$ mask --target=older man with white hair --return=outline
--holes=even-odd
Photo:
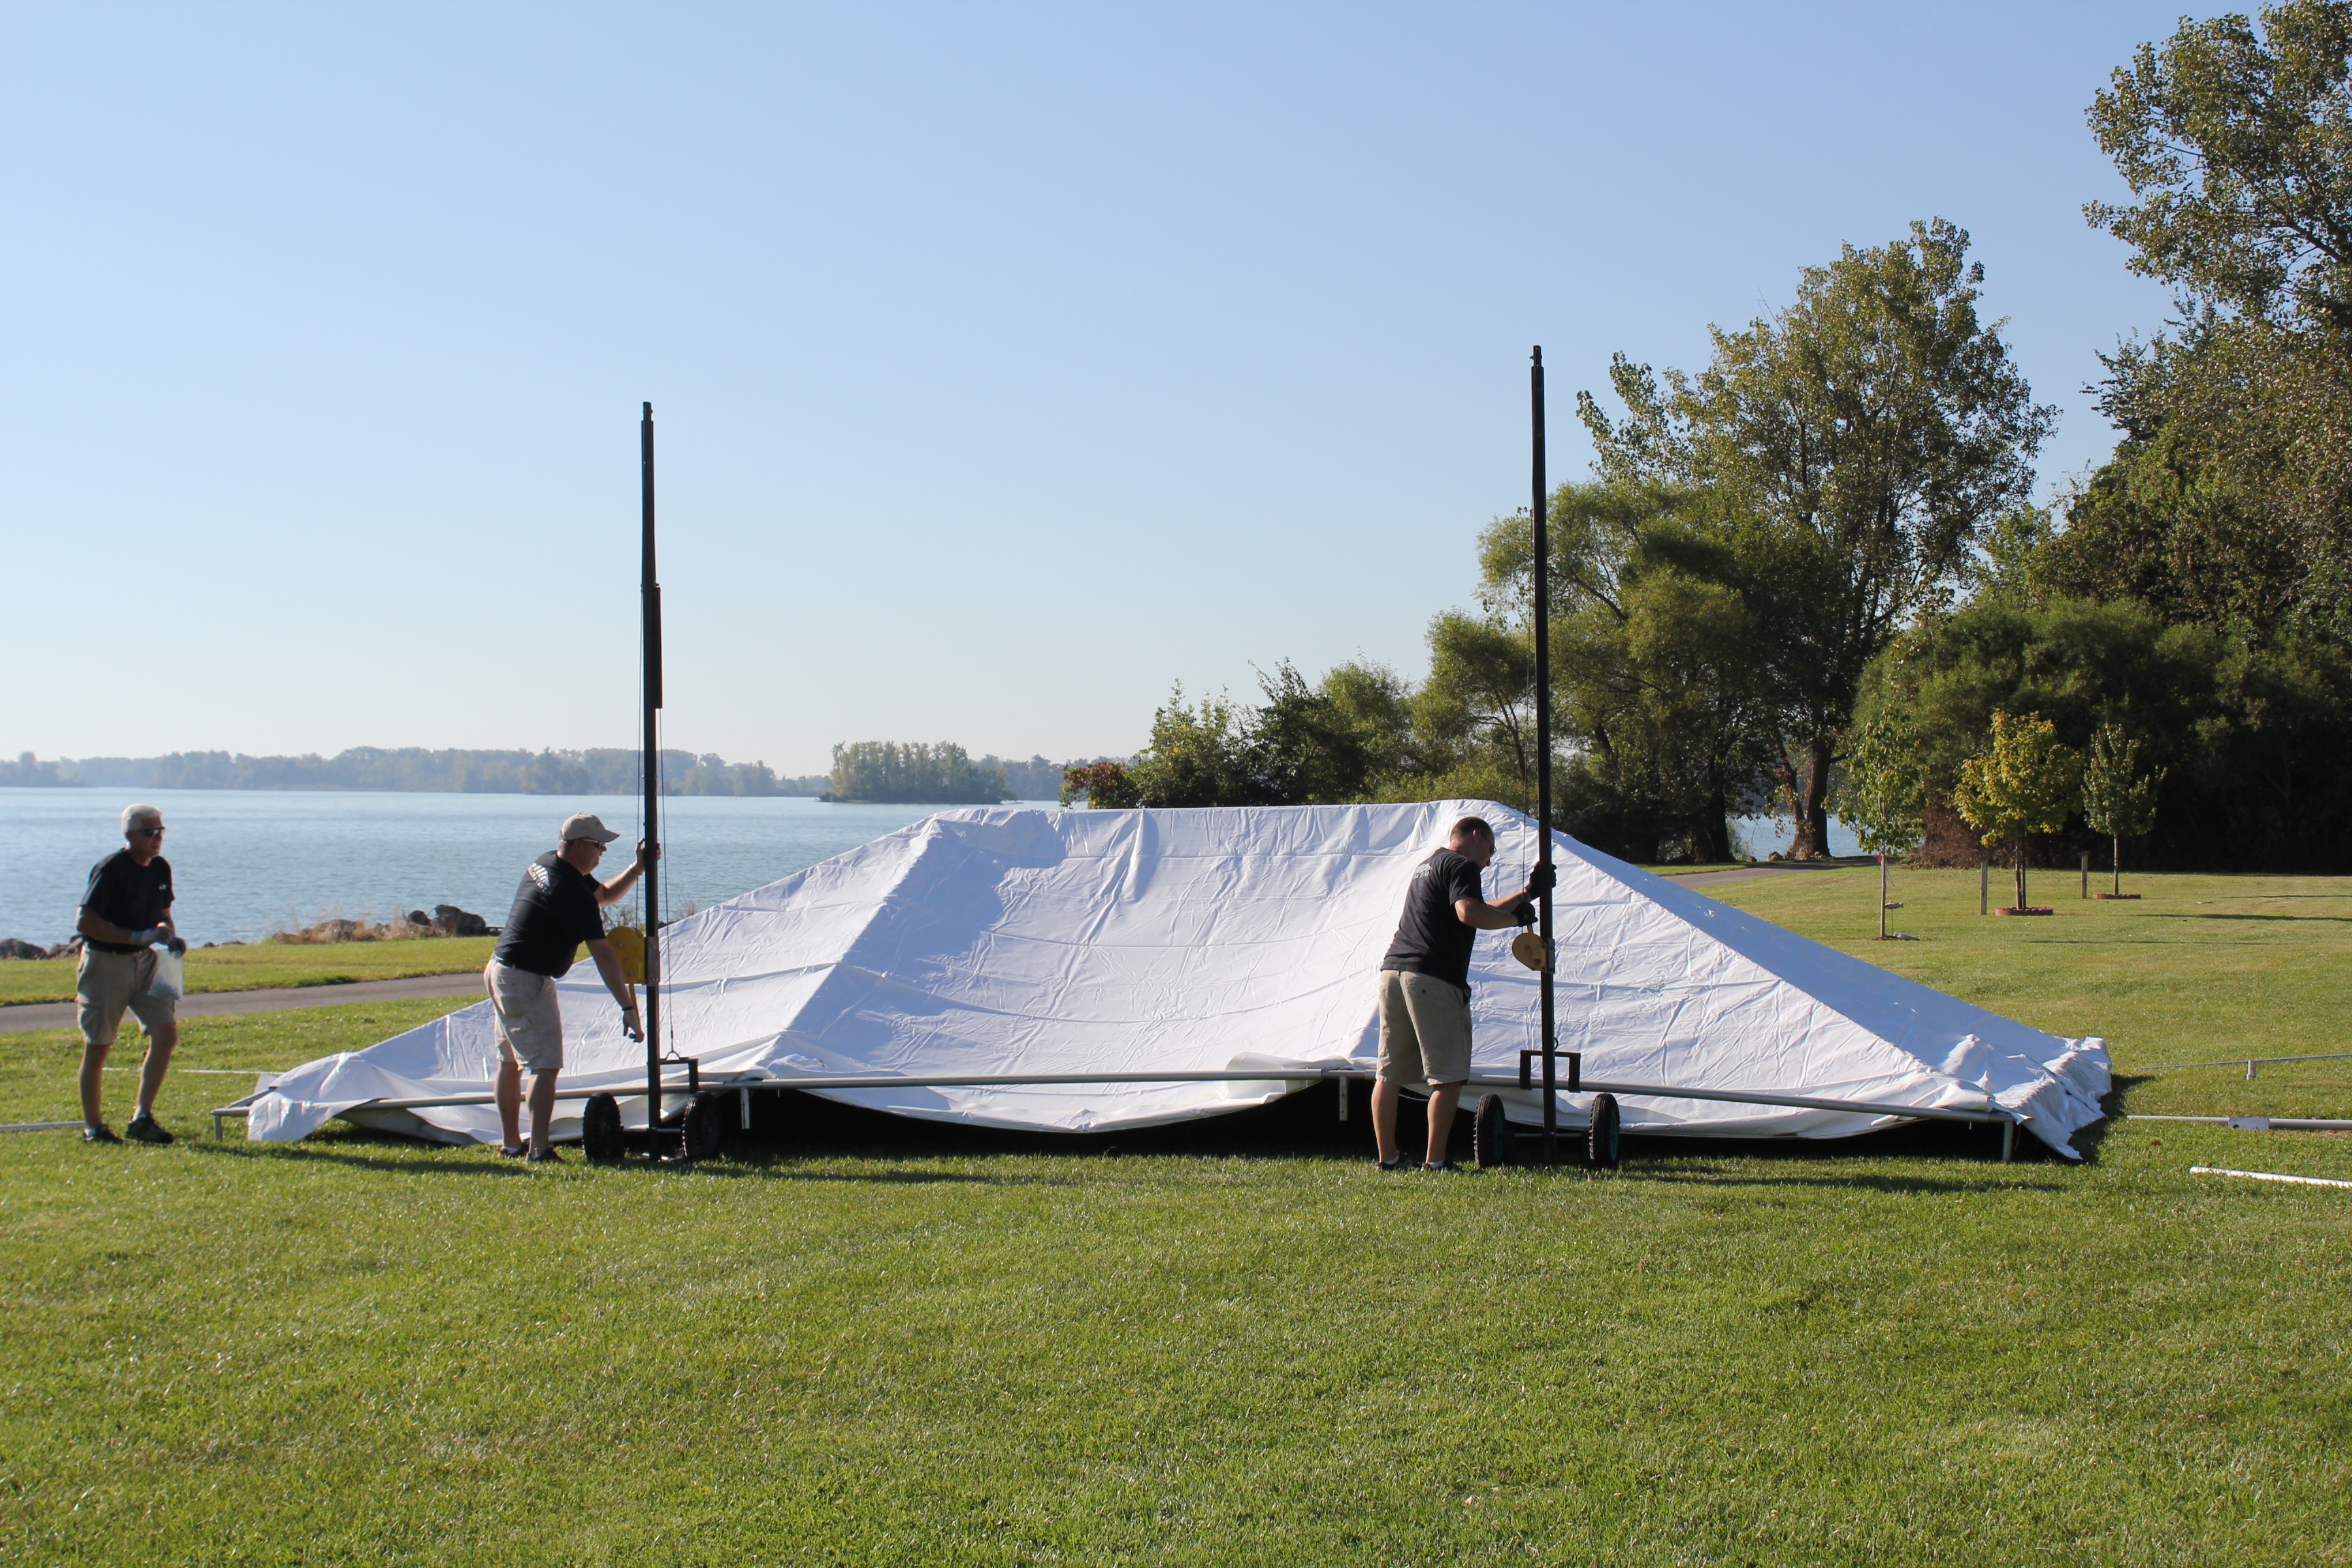
[[[500,1153],[538,1163],[561,1163],[550,1142],[558,1075],[563,1065],[562,1026],[556,988],[583,944],[622,1013],[624,1032],[633,1040],[643,1038],[637,1003],[603,925],[602,909],[622,899],[653,863],[653,850],[642,841],[631,867],[609,883],[593,876],[607,847],[619,837],[592,814],[575,814],[562,823],[558,849],[541,856],[527,867],[498,945],[485,970],[485,983],[494,1011],[499,1058],[493,1093],[504,1133]],[[532,1075],[529,1092],[530,1136],[526,1143],[520,1128],[524,1073]]]
[[[77,973],[78,1019],[85,1044],[79,1078],[85,1142],[117,1145],[123,1141],[105,1122],[102,1112],[102,1071],[126,1009],[138,1017],[148,1037],[132,1118],[124,1130],[134,1140],[161,1145],[174,1141],[153,1117],[152,1109],[176,1045],[175,999],[151,994],[159,944],[184,952],[173,921],[172,869],[161,853],[165,828],[160,809],[145,804],[126,807],[121,820],[127,845],[93,867],[76,924],[85,942]]]

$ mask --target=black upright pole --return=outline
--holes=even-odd
[[[1538,868],[1551,866],[1551,683],[1549,642],[1549,606],[1544,373],[1539,344],[1533,349],[1530,376],[1532,452],[1533,610],[1538,796]],[[1548,885],[1538,898],[1539,932],[1545,950],[1545,963],[1539,973],[1545,1155],[1547,1165],[1556,1163],[1557,1127],[1555,1002],[1551,959],[1553,926],[1552,896]]]
[[[657,714],[663,704],[660,592],[656,573],[655,431],[650,402],[645,403],[641,426],[643,676],[645,829],[647,847],[658,853],[659,791]],[[645,929],[644,933],[645,1030],[647,1072],[647,1127],[650,1153],[658,1146],[654,1135],[661,1112],[658,874],[650,868],[643,877]]]

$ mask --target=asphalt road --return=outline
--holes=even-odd
[[[1727,884],[1759,879],[1807,874],[1874,865],[1875,857],[1847,857],[1822,861],[1769,863],[1744,868],[1693,874],[1672,876],[1668,879],[1684,886],[1705,886]]]
[[[359,1003],[425,998],[478,997],[483,994],[483,977],[477,972],[381,981],[255,990],[197,993],[182,998],[177,1009],[179,1017],[218,1016]],[[19,1004],[0,1008],[0,1034],[76,1027],[76,1003]]]

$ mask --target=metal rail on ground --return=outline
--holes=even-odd
[[[1298,1070],[1240,1069],[1035,1075],[978,1074],[914,1077],[893,1075],[814,1075],[794,1078],[707,1077],[700,1087],[712,1091],[732,1090],[740,1094],[744,1122],[748,1126],[751,1092],[757,1089],[834,1089],[1003,1088],[1156,1083],[1370,1080],[1369,1070],[1318,1068]],[[1745,1090],[1726,1090],[1582,1079],[1574,1092],[1647,1099],[1675,1099],[1839,1111],[1895,1118],[2001,1125],[2003,1162],[2013,1159],[2015,1131],[2022,1118],[2008,1110],[1927,1107]],[[495,1103],[491,1093],[374,1100],[353,1104],[346,1110],[405,1110]],[[556,1100],[583,1100],[602,1094],[643,1095],[643,1083],[561,1088]],[[226,1119],[250,1116],[252,1101],[276,1090],[272,1088],[212,1111],[215,1140],[223,1137]],[[1474,1076],[1466,1081],[1473,1086],[1518,1089],[1518,1076]],[[664,1085],[664,1096],[688,1094],[687,1088]]]
[[[2287,1118],[2251,1115],[2231,1116],[2211,1115],[2134,1114],[2128,1120],[2175,1121],[2228,1126],[2238,1130],[2263,1131],[2352,1131],[2352,1120]]]
[[[2183,1064],[2169,1064],[2136,1069],[2144,1072],[2155,1072],[2244,1065],[2248,1080],[2255,1079],[2257,1066],[2338,1059],[2352,1059],[2352,1053],[2329,1053],[2317,1055],[2272,1058],[2234,1058],[2210,1061]]]

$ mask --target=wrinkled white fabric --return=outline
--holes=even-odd
[[[1372,1066],[1377,1040],[1375,978],[1413,868],[1461,815],[1483,815],[1499,832],[1489,897],[1520,887],[1536,847],[1531,821],[1493,802],[1100,812],[986,808],[946,812],[682,921],[664,932],[666,1036],[709,1078],[753,1072],[786,1082],[809,1073],[998,1074]],[[2110,1073],[2102,1041],[2060,1039],[1916,984],[1556,836],[1559,1039],[1594,1079],[1961,1109],[2009,1108],[2054,1150],[2098,1116]],[[483,1003],[379,1044],[289,1071],[253,1108],[252,1136],[289,1142],[369,1100],[483,1091],[496,1060],[489,1008]],[[838,1100],[906,1115],[1016,1128],[1097,1131],[1182,1120],[1266,1102],[1299,1086],[1274,1078],[1244,1084],[1136,1084],[826,1091]],[[1888,1117],[1655,1097],[1622,1100],[1629,1130],[1726,1136],[1845,1136],[1890,1123]],[[1537,976],[1508,956],[1507,931],[1480,935],[1473,969],[1477,1074],[1516,1074],[1517,1050],[1536,1045]],[[589,965],[562,982],[569,1087],[643,1085],[644,1056]],[[352,1119],[457,1142],[499,1136],[488,1106],[355,1112]],[[1515,1119],[1540,1120],[1539,1094],[1507,1093]],[[1561,1096],[1563,1116],[1580,1123],[1589,1096]],[[576,1131],[578,1101],[564,1101],[558,1136]],[[625,1119],[642,1124],[643,1095],[624,1101]]]

